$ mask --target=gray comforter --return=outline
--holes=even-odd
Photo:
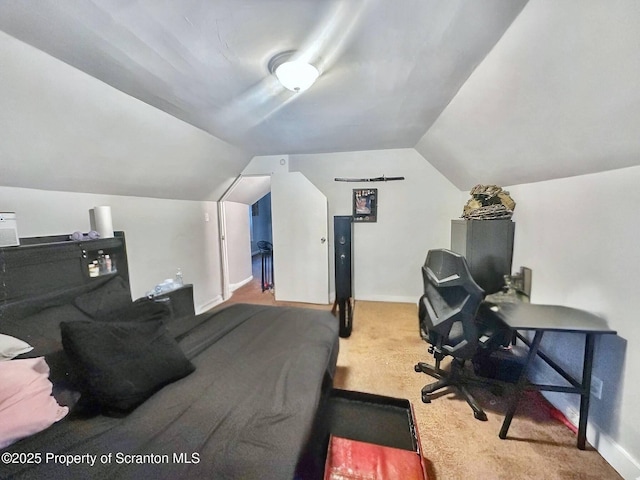
[[[234,305],[214,312],[172,321],[166,325],[196,369],[191,375],[164,387],[123,419],[104,416],[82,417],[73,414],[43,432],[22,440],[4,450],[0,454],[12,453],[20,462],[0,462],[0,478],[45,479],[49,478],[136,479],[293,479],[297,462],[309,437],[325,379],[333,377],[338,353],[338,322],[329,312],[299,308],[250,305]]]

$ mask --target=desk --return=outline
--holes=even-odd
[[[581,394],[577,445],[579,449],[585,450],[587,422],[589,406],[595,336],[603,334],[616,334],[614,330],[609,329],[603,319],[591,313],[581,310],[562,306],[519,303],[508,303],[494,304],[486,302],[481,305],[480,315],[491,312],[512,330],[518,338],[529,347],[529,353],[516,386],[515,393],[508,408],[499,436],[501,439],[505,439],[523,390],[528,389]],[[583,362],[582,378],[579,382],[539,349],[543,334],[547,331],[568,332],[586,335]],[[571,384],[570,386],[526,384],[527,371],[536,355],[541,357],[545,362]],[[519,332],[522,331],[534,331],[535,335],[531,342]]]

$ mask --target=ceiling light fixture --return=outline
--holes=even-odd
[[[294,60],[293,55],[297,52],[293,51],[286,51],[276,55],[269,61],[268,68],[270,72],[275,75],[283,86],[289,90],[296,92],[301,92],[308,89],[315,82],[319,75],[319,71],[312,65],[301,60]]]

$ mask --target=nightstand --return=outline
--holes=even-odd
[[[149,297],[154,301],[165,304],[167,304],[171,312],[171,317],[176,318],[195,315],[193,295],[193,284],[188,284],[173,290]]]

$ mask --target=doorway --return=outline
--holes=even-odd
[[[254,281],[259,280],[262,293],[266,291],[272,292],[274,287],[273,262],[273,243],[272,226],[271,203],[271,194],[270,192],[250,206],[250,235],[252,266],[252,272]]]
[[[258,242],[263,241],[273,244],[272,225],[271,202],[271,193],[269,192],[250,206],[250,232],[251,250],[252,256],[259,252]]]
[[[228,218],[225,212],[235,210],[235,205],[231,206],[229,202],[243,203],[245,207],[241,221],[246,224],[247,238],[248,243],[250,206],[271,191],[272,235],[274,277],[278,284],[275,294],[277,300],[291,302],[329,304],[327,221],[327,199],[301,172],[284,172],[266,176],[239,176],[219,201],[218,207],[219,213],[222,283],[223,300],[228,300],[231,295],[229,276],[231,269],[229,251],[233,252],[235,246],[233,238],[227,236],[227,232],[234,232],[234,219]],[[248,246],[245,258],[250,270],[251,247]],[[256,183],[264,187],[264,192],[256,196]]]
[[[232,290],[250,278],[252,270],[251,259],[253,248],[251,244],[251,234],[252,222],[251,206],[270,192],[271,184],[271,176],[265,175],[240,175],[230,186],[218,202],[218,219],[220,246],[222,298],[224,302],[230,298]]]

